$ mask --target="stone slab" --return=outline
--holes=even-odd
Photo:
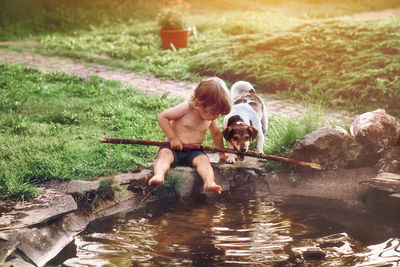
[[[134,193],[129,191],[125,191],[121,193],[119,193],[115,196],[115,200],[112,200],[106,201],[100,204],[90,215],[90,220],[92,221],[99,218],[110,216],[114,214],[132,209],[136,209],[138,205],[138,199]]]
[[[118,175],[114,177],[116,182],[118,182],[123,185],[124,184],[129,184],[131,181],[136,180],[143,180],[148,176],[152,174],[152,170],[148,169],[144,169],[140,171],[133,173],[126,173]]]
[[[65,193],[63,194],[80,193],[84,193],[85,191],[98,189],[99,185],[99,181],[98,180],[92,181],[74,180],[70,180],[72,181],[51,181],[44,184],[41,186],[45,189],[49,189]]]
[[[3,266],[8,256],[12,254],[16,249],[19,244],[19,242],[15,240],[8,241],[4,241],[0,240],[0,266]]]
[[[53,258],[67,245],[72,241],[74,237],[86,228],[90,221],[88,217],[78,212],[67,214],[67,215],[46,225],[39,228],[26,228],[18,231],[18,235],[17,239],[21,244],[17,247],[37,266],[44,266],[47,262]]]
[[[138,200],[133,192],[125,191],[120,193],[117,193],[114,200],[107,200],[100,203],[96,210],[84,212],[82,211],[75,211],[38,228],[25,228],[18,231],[17,241],[21,244],[17,247],[38,266],[43,266],[54,257],[66,246],[73,240],[75,236],[84,230],[91,221],[118,213],[124,211],[137,209],[138,205]]]
[[[1,203],[0,226],[0,230],[16,229],[39,224],[66,213],[73,211],[77,209],[77,205],[72,196],[64,194],[60,192],[48,189],[41,195],[33,200],[27,201],[12,202],[4,201]]]
[[[346,205],[345,209],[360,206],[368,190],[368,186],[360,185],[360,182],[372,179],[377,175],[373,168],[359,168],[357,169],[342,169],[334,171],[323,171],[305,174],[294,174],[294,178],[287,174],[281,174],[269,175],[264,178],[268,184],[268,189],[271,194],[279,196],[284,200],[295,197],[298,201],[303,200],[311,199],[308,204],[316,203],[314,205],[319,205],[321,203],[316,202],[315,199],[325,200],[335,204],[335,206]],[[338,200],[336,202],[332,200]],[[340,203],[337,205],[334,203]]]
[[[176,177],[180,179],[179,183],[179,187],[177,188],[177,192],[179,196],[184,197],[189,197],[202,192],[202,182],[201,178],[197,173],[195,169],[190,167],[177,167],[169,170],[167,174],[166,181],[171,177]]]
[[[11,260],[6,262],[4,265],[0,265],[0,266],[9,267],[34,267],[36,266],[26,261],[19,255],[17,255],[17,257]]]
[[[385,172],[381,172],[383,173],[379,173],[376,177],[372,179],[367,181],[364,181],[361,183],[369,186],[386,192],[395,193],[400,193],[400,174]]]

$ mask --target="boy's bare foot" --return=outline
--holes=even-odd
[[[164,183],[164,177],[156,175],[154,175],[149,181],[148,183],[150,186],[154,184],[154,185],[158,185]]]
[[[217,192],[215,193],[221,194],[222,188],[221,186],[220,186],[215,183],[211,183],[209,184],[205,184],[204,187],[204,191],[209,192]]]

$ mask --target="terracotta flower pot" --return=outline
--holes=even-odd
[[[188,47],[189,35],[190,31],[189,29],[185,29],[167,30],[161,29],[160,32],[162,43],[162,48],[165,49],[172,49],[172,44],[176,49],[180,48],[184,48]]]

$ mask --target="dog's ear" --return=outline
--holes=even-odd
[[[228,127],[226,128],[222,131],[223,137],[227,140],[229,139],[231,131],[232,131],[232,127]]]
[[[255,139],[258,133],[258,130],[252,126],[249,126],[248,129],[250,133],[251,138],[254,139]]]

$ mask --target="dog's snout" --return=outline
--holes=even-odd
[[[247,149],[244,147],[243,147],[239,150],[243,153],[246,152]]]

